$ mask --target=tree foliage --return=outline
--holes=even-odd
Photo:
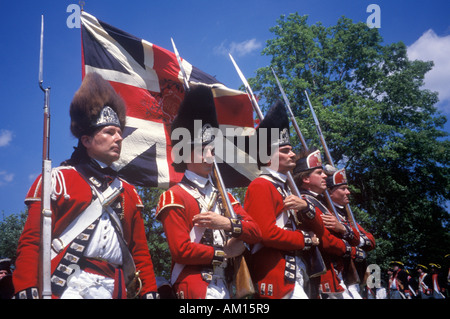
[[[441,261],[449,246],[449,214],[444,205],[450,198],[450,144],[448,134],[442,130],[447,119],[434,107],[438,99],[437,93],[422,88],[425,74],[433,68],[433,61],[412,61],[408,59],[406,46],[401,42],[385,45],[377,29],[370,29],[363,23],[353,23],[349,18],[341,17],[335,26],[325,27],[320,22],[313,25],[307,23],[308,17],[296,14],[282,16],[271,30],[275,38],[268,40],[262,55],[271,56],[270,66],[258,69],[256,77],[249,80],[254,93],[264,97],[268,106],[282,97],[271,70],[274,69],[287,95],[299,126],[310,148],[321,147],[307,102],[305,92],[307,90],[335,165],[345,167],[353,195],[352,201],[357,221],[377,237],[377,249],[370,255],[372,261],[384,266],[391,260],[400,260],[411,263]]]
[[[18,214],[12,214],[2,218],[2,220],[0,223],[0,235],[1,233],[0,242],[0,258],[10,258],[14,262],[16,258],[16,253],[19,239],[24,227],[27,216],[27,212],[22,212]]]
[[[155,188],[139,188],[139,193],[144,204],[143,216],[144,220],[144,224],[147,236],[148,246],[151,254],[155,275],[166,278],[166,279],[170,278],[171,257],[162,224],[155,219],[155,210],[160,196],[164,191],[163,189]]]

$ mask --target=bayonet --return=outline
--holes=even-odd
[[[308,147],[302,134],[291,108],[290,103],[284,90],[273,68],[271,68],[273,74],[275,78],[281,93],[285,102],[285,105],[291,119],[291,122],[299,138],[302,145],[305,150],[308,150]]]
[[[263,119],[263,115],[259,107],[252,90],[248,82],[237,64],[231,54],[229,54],[229,56],[240,78],[244,85],[246,91],[254,109],[261,121]]]

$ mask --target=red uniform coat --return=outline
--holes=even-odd
[[[249,184],[245,199],[244,208],[258,224],[261,230],[262,236],[262,248],[252,255],[251,262],[249,266],[253,281],[257,283],[257,298],[281,299],[294,290],[294,282],[285,280],[286,253],[290,251],[301,250],[305,249],[305,238],[301,230],[294,230],[282,229],[276,225],[276,218],[282,213],[284,205],[283,202],[284,198],[271,181],[259,176]],[[323,222],[315,218],[307,224],[312,230],[317,231],[323,228]]]
[[[335,264],[337,264],[339,268],[343,269],[343,258],[350,258],[355,252],[355,248],[360,242],[359,234],[355,228],[351,228],[352,236],[348,237],[348,241],[344,240],[341,236],[331,231],[324,227],[321,234],[316,233],[320,238],[320,243],[319,248],[327,268],[326,274],[320,276],[319,290],[325,293],[340,293],[344,291],[343,287],[339,283],[340,281],[336,274]],[[322,214],[331,214],[324,205],[315,205],[313,201],[310,202],[315,206],[316,212],[320,219]],[[301,193],[307,195],[315,197],[313,194],[305,190],[301,190]]]
[[[38,287],[39,272],[38,272],[40,239],[41,235],[41,178],[39,176],[30,188],[25,201],[28,207],[28,217],[18,245],[16,267],[13,276],[14,285],[16,293],[29,288]],[[148,249],[143,220],[141,214],[143,205],[134,187],[123,180],[123,191],[121,195],[121,201],[123,213],[121,220],[124,234],[124,238],[127,243],[143,283],[141,295],[151,292],[157,292],[157,287],[151,257]],[[63,178],[56,179],[51,202],[52,213],[52,238],[58,237],[76,217],[88,207],[93,198],[91,187],[74,167],[63,167],[58,169],[60,175],[55,175]],[[58,257],[52,260],[52,273],[55,267]]]
[[[177,263],[185,266],[173,284],[174,290],[180,298],[193,299],[204,299],[206,295],[206,291],[209,283],[202,279],[201,272],[207,268],[211,267],[214,256],[214,247],[199,243],[191,242],[190,231],[194,226],[192,220],[194,216],[200,213],[200,208],[196,199],[179,185],[175,185],[167,191],[161,195],[159,203],[157,207],[156,216],[163,224],[172,258],[172,266]],[[253,244],[259,242],[261,236],[260,231],[257,225],[231,194],[228,194],[234,210],[237,215],[241,217],[242,229],[242,233],[238,238],[246,243]]]

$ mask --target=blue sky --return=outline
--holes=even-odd
[[[450,116],[450,39],[449,0],[432,1],[326,0],[303,1],[299,0],[242,0],[214,1],[210,0],[170,1],[147,1],[85,0],[85,11],[114,26],[157,45],[171,50],[170,38],[173,37],[182,57],[204,71],[212,75],[229,87],[236,89],[242,84],[227,55],[230,51],[245,75],[251,78],[257,69],[268,64],[270,58],[260,55],[266,41],[274,36],[269,30],[281,16],[296,12],[308,15],[310,25],[320,21],[327,26],[336,24],[339,17],[345,16],[356,22],[361,21],[365,22],[371,13],[366,11],[369,4],[377,4],[380,9],[381,26],[380,32],[386,44],[401,41],[408,46],[411,59],[434,60],[437,67],[426,76],[426,87],[440,92],[441,102],[437,105],[446,115]],[[81,83],[81,43],[80,29],[67,27],[67,19],[71,13],[66,11],[69,4],[79,4],[77,0],[54,1],[46,0],[28,1],[2,1],[1,40],[0,60],[2,72],[0,89],[2,101],[0,123],[0,217],[26,210],[23,200],[29,187],[41,170],[42,158],[43,94],[38,85],[40,23],[41,15],[45,18],[44,53],[44,86],[50,86],[51,138],[50,154],[54,167],[70,156],[76,141],[70,134],[68,109],[74,93]],[[445,129],[450,132],[450,124]]]

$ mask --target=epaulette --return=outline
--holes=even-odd
[[[228,195],[230,199],[231,205],[233,205],[233,206],[237,204],[241,204],[240,203],[232,194],[228,193]]]
[[[161,194],[158,204],[156,208],[155,218],[158,218],[158,215],[166,208],[171,207],[175,207],[186,208],[180,200],[176,198],[172,190],[169,190]]]

